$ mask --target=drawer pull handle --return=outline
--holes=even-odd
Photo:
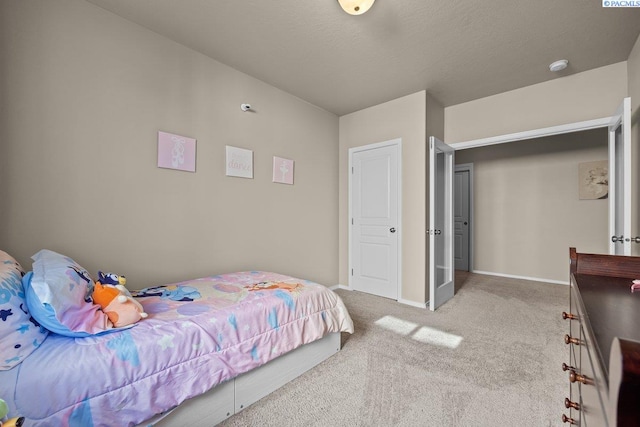
[[[562,421],[563,423],[567,423],[573,425],[577,425],[576,419],[575,421],[574,419],[567,417],[564,413],[562,416]]]
[[[575,367],[567,365],[568,364],[564,363],[562,365],[562,370],[564,371],[571,370],[575,371],[576,369]]]
[[[572,408],[579,411],[580,409],[580,404],[575,402],[570,401],[570,399],[566,398],[565,397],[564,404],[567,409],[568,409]]]
[[[581,375],[572,370],[569,375],[569,379],[571,383],[579,382],[586,385],[593,385],[594,383],[592,379],[586,376]]]
[[[566,334],[564,338],[565,345],[566,344],[571,344],[580,345],[580,341],[578,338],[574,338]]]
[[[565,320],[569,319],[570,320],[578,320],[578,316],[574,314],[565,312],[562,313],[562,318]]]

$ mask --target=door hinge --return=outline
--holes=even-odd
[[[351,268],[351,274],[353,277],[354,272],[353,268],[352,270]]]
[[[354,172],[354,167],[352,167],[352,175]]]
[[[351,223],[353,226],[354,222],[353,217],[351,220]]]

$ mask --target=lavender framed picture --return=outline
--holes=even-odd
[[[293,185],[294,171],[294,161],[292,160],[274,156],[273,159],[273,174],[272,181],[275,183],[279,183]]]
[[[164,168],[173,169],[191,172],[195,172],[196,164],[196,141],[195,139],[159,131],[158,134],[158,152],[157,167]]]

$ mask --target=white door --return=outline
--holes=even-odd
[[[454,201],[454,262],[455,270],[469,271],[470,239],[470,169],[457,170],[456,166],[454,178],[454,189],[453,193]]]
[[[398,276],[400,227],[399,218],[400,170],[399,166],[400,140],[395,140],[388,143],[382,143],[350,150],[351,169],[350,184],[350,205],[351,213],[350,236],[350,266],[351,270],[350,285],[353,289],[398,300],[399,274]]]
[[[625,98],[615,114],[609,127],[609,229],[610,233],[609,252],[616,255],[631,255],[631,119],[631,103],[630,98]]]
[[[454,296],[453,252],[453,184],[454,162],[454,149],[434,137],[429,137],[430,186],[429,205],[429,280],[429,308],[433,311],[439,306]]]

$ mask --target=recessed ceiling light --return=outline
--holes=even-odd
[[[568,64],[568,60],[563,59],[554,62],[549,65],[549,67],[550,71],[555,72],[561,71],[565,69],[566,68]]]

